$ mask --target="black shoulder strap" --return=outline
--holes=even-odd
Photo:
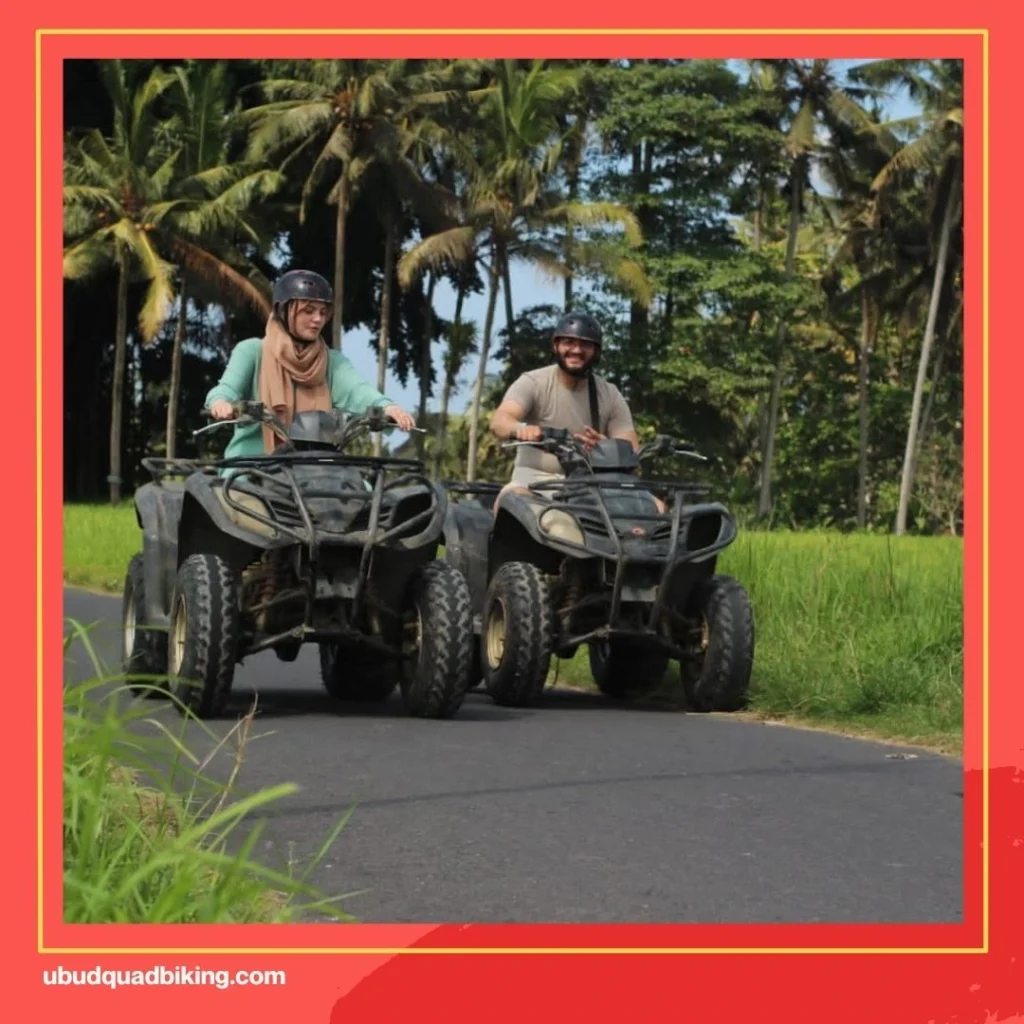
[[[594,430],[600,433],[600,425],[598,405],[598,399],[596,381],[592,372],[588,376],[588,386],[591,422]]]

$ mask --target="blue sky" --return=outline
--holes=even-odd
[[[552,280],[534,267],[517,263],[510,269],[514,311],[541,304],[561,305],[563,298],[563,283],[559,280]],[[366,380],[376,381],[377,366],[376,341],[369,330],[362,328],[344,333],[343,350]],[[385,393],[400,405],[415,413],[419,399],[418,381],[411,373],[404,389],[389,368]],[[476,356],[470,358],[460,377],[450,403],[450,412],[461,413],[467,409],[472,393],[472,384],[478,365],[478,360]],[[486,292],[465,298],[462,318],[476,321],[481,338],[487,299]],[[439,283],[435,292],[434,305],[439,314],[448,319],[453,318],[456,296],[454,290],[446,283]],[[917,113],[917,109],[904,95],[897,95],[887,105],[890,119],[901,118]],[[497,334],[506,324],[503,297],[498,295],[491,349],[497,347]],[[440,389],[435,385],[435,393],[428,401],[428,411],[438,410]],[[435,345],[435,365],[438,369],[444,353],[443,342]],[[835,61],[846,68],[861,63],[870,58]],[[500,372],[501,362],[491,358],[488,367],[489,372]],[[742,61],[729,61],[738,73],[743,74]],[[396,436],[395,441],[400,443],[401,438]]]

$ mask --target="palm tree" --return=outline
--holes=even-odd
[[[525,68],[512,61],[498,61],[493,64],[491,86],[480,91],[479,150],[459,146],[457,153],[469,181],[459,197],[458,224],[424,239],[404,255],[399,271],[405,281],[415,280],[425,269],[480,263],[488,279],[488,302],[470,415],[467,481],[475,480],[481,402],[499,287],[504,289],[506,321],[511,331],[514,322],[509,269],[514,260],[529,262],[563,278],[569,272],[556,246],[549,245],[545,237],[553,228],[571,223],[576,225],[617,224],[624,228],[630,245],[640,245],[641,237],[635,216],[619,204],[567,202],[549,183],[557,170],[561,149],[554,112],[556,105],[576,86],[574,71],[544,69],[544,61],[534,60]],[[649,285],[643,275],[625,273],[626,280],[649,302]]]
[[[922,103],[924,110],[920,116],[886,123],[883,128],[891,134],[908,128],[920,133],[895,153],[873,182],[874,189],[883,194],[905,172],[924,174],[929,183],[930,210],[927,218],[934,229],[933,242],[937,247],[931,293],[915,385],[905,447],[898,508],[894,529],[897,535],[905,534],[916,462],[917,444],[924,390],[942,295],[949,276],[951,240],[962,222],[963,140],[963,87],[962,62],[958,60],[884,60],[858,66],[851,74],[872,85],[886,87],[897,85],[906,87],[911,97]]]
[[[262,288],[203,245],[204,233],[210,223],[231,220],[240,200],[237,177],[230,175],[214,183],[201,201],[177,194],[183,146],[170,147],[166,130],[156,112],[157,104],[178,78],[157,68],[134,90],[121,61],[111,60],[100,64],[100,73],[114,110],[113,135],[108,141],[95,129],[68,144],[65,159],[64,215],[64,276],[69,279],[85,279],[114,264],[118,272],[118,286],[110,435],[110,497],[113,504],[120,502],[121,430],[127,335],[127,306],[129,281],[140,277],[149,284],[138,318],[141,341],[150,344],[170,314],[175,298],[175,265],[186,266],[196,274],[215,279],[266,315],[270,307]],[[247,201],[276,187],[274,175],[263,174],[242,190]]]
[[[175,69],[176,87],[168,94],[175,112],[167,127],[169,137],[182,146],[181,168],[186,177],[175,186],[177,227],[208,243],[207,248],[237,266],[246,265],[245,257],[236,249],[240,241],[264,251],[268,241],[248,215],[256,201],[284,182],[281,174],[228,161],[231,125],[226,98],[229,94],[226,63],[189,60]],[[187,304],[193,288],[212,287],[214,302],[218,300],[224,264],[194,261],[182,264],[177,329],[173,345],[166,431],[166,456],[174,458],[182,357],[187,323]],[[257,308],[263,311],[266,305],[257,301]]]
[[[812,162],[819,150],[816,128],[820,120],[828,129],[844,123],[865,126],[868,117],[858,103],[870,90],[840,85],[832,61],[816,59],[809,61],[786,59],[753,62],[762,74],[762,87],[776,90],[790,116],[785,146],[790,162],[788,181],[790,211],[785,266],[786,276],[791,278],[795,271],[796,250]],[[779,323],[776,347],[775,368],[771,382],[764,442],[758,516],[767,518],[772,508],[771,488],[772,467],[781,393],[785,369],[786,320],[782,318]]]
[[[326,187],[328,203],[336,205],[334,278],[333,345],[340,349],[343,332],[345,247],[345,230],[351,202],[368,168],[391,154],[402,152],[403,121],[414,107],[445,101],[449,94],[437,88],[441,81],[435,72],[410,73],[410,61],[362,60],[321,60],[298,62],[268,61],[268,71],[281,76],[268,78],[259,86],[268,102],[245,111],[240,117],[252,127],[249,151],[253,159],[279,161],[281,171],[288,173],[301,166],[304,175],[299,212],[300,223],[305,223],[315,197]]]

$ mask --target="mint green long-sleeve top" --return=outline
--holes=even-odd
[[[328,348],[327,382],[334,407],[350,415],[363,415],[372,407],[385,407],[395,403],[361,377],[350,360],[334,348]],[[258,384],[262,345],[262,338],[251,338],[239,342],[233,350],[221,379],[208,393],[205,400],[206,409],[220,399],[233,403],[258,400]],[[224,453],[224,458],[258,456],[264,454],[261,424],[237,425]]]

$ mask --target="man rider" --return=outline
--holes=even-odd
[[[525,372],[509,388],[490,422],[491,432],[501,440],[540,441],[542,427],[568,429],[589,450],[599,441],[611,438],[627,439],[636,451],[640,446],[629,407],[617,387],[593,371],[599,360],[603,338],[602,330],[596,319],[584,313],[570,312],[562,317],[552,333],[553,363],[542,368]],[[511,481],[502,491],[498,499],[508,490],[526,492],[529,483],[563,477],[556,456],[531,446],[518,447]]]
[[[321,334],[331,317],[333,296],[329,281],[313,271],[296,269],[285,273],[276,281],[272,297],[273,311],[268,320],[264,336],[244,340],[235,345],[221,379],[207,394],[205,404],[214,419],[229,419],[235,415],[231,404],[243,401],[261,401],[287,426],[297,413],[308,410],[330,411],[337,408],[351,415],[365,415],[372,407],[379,407],[406,432],[416,425],[413,417],[361,377],[349,359],[328,345]],[[237,425],[224,457],[261,455],[273,451],[281,441],[268,425],[254,424]]]

